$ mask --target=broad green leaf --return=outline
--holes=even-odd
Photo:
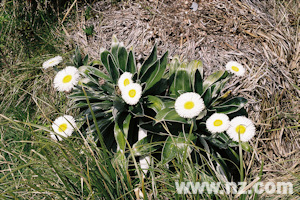
[[[161,95],[163,93],[164,95],[168,87],[168,80],[163,78],[161,79],[150,88],[142,94],[144,95],[142,96],[146,96],[150,94],[151,95]]]
[[[113,116],[115,120],[118,119],[120,113],[121,113],[126,109],[125,107],[126,105],[123,100],[122,101],[119,97],[115,97],[114,101],[113,102]]]
[[[125,151],[126,143],[125,137],[123,132],[121,128],[119,127],[118,123],[115,123],[114,129],[114,133],[115,139],[117,143],[119,148],[124,151]]]
[[[242,108],[243,108],[247,101],[245,98],[241,97],[234,97],[221,104],[217,106],[214,106],[213,109],[216,109],[218,113],[230,114],[238,111]]]
[[[203,96],[202,97],[203,100],[206,107],[209,107],[210,103],[212,99],[211,94],[211,88],[208,88],[205,92]]]
[[[195,75],[196,71],[199,71],[202,79],[203,79],[203,65],[202,61],[196,60],[191,61],[188,65],[188,67],[191,73],[191,80],[193,84],[195,81]]]
[[[113,60],[116,61],[116,67],[119,66],[118,57],[118,51],[120,44],[118,40],[114,34],[112,38],[111,54],[113,56]]]
[[[214,88],[212,88],[212,98],[215,98],[219,96],[221,91],[222,90],[229,79],[227,78],[223,80],[215,83],[213,84],[214,86]]]
[[[201,111],[197,117],[196,120],[199,120],[203,118],[207,115],[207,109],[205,109]]]
[[[146,88],[144,89],[144,93],[145,92],[152,87],[158,82],[160,81],[164,73],[165,73],[167,61],[168,52],[166,52],[161,59],[156,61],[153,65],[150,66],[141,78],[141,82],[146,82]]]
[[[162,144],[162,142],[160,142],[165,140],[165,136],[149,134],[147,136],[136,142],[133,146],[134,154],[138,156],[151,153],[160,148],[161,148]]]
[[[125,72],[126,71],[129,72],[133,74],[136,72],[136,65],[134,55],[132,51],[130,51],[128,57],[126,68]]]
[[[94,109],[99,110],[106,110],[111,108],[113,104],[112,102],[108,101],[104,101],[100,102],[90,103],[91,107],[92,105],[93,111]],[[84,102],[81,102],[77,104],[72,108],[79,108],[88,107],[88,104]]]
[[[88,65],[88,55],[86,55],[83,60],[82,63],[84,65]]]
[[[203,91],[206,91],[207,88],[222,78],[224,73],[226,72],[222,70],[215,72],[206,78],[203,83]]]
[[[164,104],[161,99],[155,96],[150,95],[148,96],[147,96],[149,104],[148,107],[152,109],[157,113],[163,109],[164,108]]]
[[[202,95],[203,91],[203,81],[202,76],[199,70],[197,69],[195,73],[194,88],[194,92],[199,93],[197,94]]]
[[[108,76],[103,72],[96,68],[91,66],[87,66],[87,68],[88,72],[98,77],[98,78],[102,78],[107,81],[111,81],[110,77]]]
[[[190,76],[188,72],[184,69],[178,69],[175,74],[175,76],[173,82],[170,87],[170,96],[175,97],[181,96],[180,95],[179,91],[189,92],[193,92],[192,91],[190,80]]]
[[[134,117],[144,117],[144,109],[139,101],[137,104],[133,106],[129,106],[129,109],[132,114],[136,116]]]
[[[247,99],[246,99],[242,97],[234,97],[230,99],[223,103],[218,106],[219,107],[230,105],[234,105],[237,106],[242,107],[248,102]]]
[[[157,60],[157,49],[156,44],[155,44],[150,55],[149,56],[142,65],[139,71],[139,77],[142,77],[146,71],[147,71],[149,67],[153,65]]]
[[[115,91],[114,85],[108,82],[105,82],[104,84],[99,87],[104,91],[109,94],[113,94]]]
[[[124,72],[126,71],[127,61],[127,52],[125,48],[126,47],[120,46],[118,52],[118,57],[120,69]]]
[[[73,63],[76,68],[78,68],[83,65],[82,58],[80,51],[78,46],[76,46],[75,52],[73,60]]]
[[[110,68],[108,62],[108,55],[110,55],[110,52],[106,50],[105,50],[101,52],[100,57],[102,63],[106,69],[109,74],[110,72]]]
[[[170,161],[176,156],[177,148],[174,142],[174,138],[172,136],[168,136],[168,137],[165,142],[164,146],[162,150],[162,163],[164,164],[169,162]]]
[[[108,62],[110,70],[110,74],[112,81],[112,82],[116,84],[119,78],[119,73],[118,69],[113,60],[111,56],[109,54],[108,57]]]
[[[242,149],[248,152],[251,152],[252,150],[252,149],[248,142],[241,142]]]
[[[170,108],[164,108],[164,109],[158,112],[155,118],[155,119],[159,121],[157,122],[164,121],[170,121],[182,123],[186,123],[186,119],[183,118],[179,116],[175,110],[176,109]]]
[[[169,77],[170,77],[176,72],[180,65],[180,58],[178,56],[174,56],[171,62],[168,66],[169,70]]]
[[[126,138],[127,138],[129,130],[129,128],[131,120],[131,116],[129,113],[123,122],[123,129],[125,137]]]

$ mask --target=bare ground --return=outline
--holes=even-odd
[[[281,1],[270,0],[266,1],[252,1],[248,0],[236,1],[198,1],[199,7],[195,12],[189,9],[193,1],[176,0],[150,1],[142,0],[138,1],[128,1],[114,5],[107,1],[96,1],[90,5],[92,18],[86,20],[83,8],[79,9],[75,18],[65,29],[67,37],[67,44],[76,44],[80,46],[84,53],[95,59],[99,59],[100,48],[110,48],[112,34],[116,34],[119,40],[124,42],[127,48],[133,47],[140,62],[148,55],[153,45],[157,42],[160,55],[168,50],[171,57],[177,54],[186,60],[198,59],[203,60],[206,74],[218,69],[224,69],[227,62],[233,60],[240,62],[246,67],[247,73],[245,77],[232,80],[227,88],[231,90],[234,95],[241,95],[249,100],[247,107],[250,117],[255,122],[257,129],[257,134],[251,143],[254,147],[254,151],[245,155],[246,166],[253,175],[258,173],[262,162],[264,161],[264,176],[270,180],[279,177],[283,177],[289,180],[293,178],[295,174],[299,175],[300,139],[300,88],[300,69],[299,65],[300,55],[300,13],[299,15],[300,5],[297,0]],[[95,35],[87,37],[82,29],[93,24],[95,28]]]

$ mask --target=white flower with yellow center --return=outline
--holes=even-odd
[[[190,92],[182,94],[176,99],[175,104],[175,109],[176,111],[181,117],[186,118],[192,118],[199,115],[199,114],[205,107],[204,102],[200,95],[196,93]]]
[[[250,140],[255,134],[255,127],[252,121],[246,117],[242,116],[239,116],[234,118],[230,121],[230,125],[228,130],[227,131],[228,136],[234,140],[234,141],[239,142],[239,136],[240,134],[240,139],[242,142],[246,142]]]
[[[141,85],[140,85],[136,83],[132,83],[124,87],[123,91],[121,91],[123,100],[128,104],[130,105],[134,105],[138,103],[138,102],[141,97],[142,93],[142,89]]]
[[[230,124],[229,117],[225,114],[219,113],[215,113],[209,117],[206,122],[206,128],[212,133],[221,133],[225,131],[229,128],[229,122]]]
[[[118,81],[118,87],[119,87],[121,91],[127,86],[132,83],[133,83],[132,78],[133,75],[132,74],[128,72],[124,72],[120,77]]]
[[[53,122],[52,127],[56,135],[54,133],[50,133],[51,138],[57,140],[62,140],[62,137],[59,136],[67,137],[71,136],[72,132],[73,134],[74,129],[76,126],[75,120],[72,116],[68,115],[64,115],[64,116],[59,117]]]
[[[62,92],[63,91],[70,92],[74,87],[78,83],[80,76],[78,69],[72,66],[69,66],[64,69],[58,72],[54,79],[54,88],[58,89],[57,90]]]
[[[62,62],[62,60],[63,60],[61,56],[57,56],[55,57],[50,59],[44,62],[42,66],[44,69],[48,69],[47,68],[55,66]]]
[[[226,70],[238,76],[243,76],[245,74],[245,70],[243,66],[237,62],[233,61],[231,61],[227,63],[225,67],[226,67]]]

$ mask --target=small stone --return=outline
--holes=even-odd
[[[191,9],[193,10],[191,11],[197,11],[198,7],[198,4],[195,2],[193,2],[190,8]]]

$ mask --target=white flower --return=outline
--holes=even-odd
[[[242,116],[239,116],[234,118],[230,121],[230,125],[228,130],[227,131],[228,136],[234,140],[234,141],[239,142],[239,132],[240,134],[240,140],[244,142],[249,141],[255,134],[255,127],[252,121],[246,117]]]
[[[128,104],[130,105],[134,105],[138,103],[138,102],[141,97],[142,91],[142,86],[136,83],[131,83],[125,87],[123,91],[121,91],[123,100]]]
[[[175,143],[175,147],[176,145],[177,147],[180,151],[181,153],[185,151],[185,149],[187,149],[187,153],[190,154],[191,154],[192,150],[192,149],[188,144],[184,143]]]
[[[75,120],[72,116],[68,115],[64,115],[64,116],[59,117],[53,122],[52,127],[56,135],[55,134],[51,132],[50,134],[51,138],[56,140],[58,139],[59,141],[63,139],[59,136],[67,137],[71,136],[72,132],[73,134],[74,129],[76,126]]]
[[[55,66],[62,62],[62,60],[63,60],[61,56],[57,56],[55,57],[50,59],[44,62],[42,66],[44,69],[48,69],[47,68]]]
[[[215,113],[209,117],[206,122],[206,126],[208,130],[212,133],[220,133],[226,131],[229,127],[229,117],[225,114],[219,113]]]
[[[150,156],[142,156],[144,157],[140,157],[139,160],[140,166],[143,172],[143,176],[145,174],[147,174],[150,164]]]
[[[128,72],[124,72],[120,77],[118,81],[118,87],[119,87],[121,91],[127,86],[132,83],[133,83],[132,78],[133,75],[132,74]]]
[[[70,92],[74,87],[78,83],[80,76],[78,69],[72,66],[69,66],[64,69],[58,72],[54,79],[54,88],[58,89],[57,90],[62,92],[63,91]]]
[[[176,111],[181,117],[186,118],[192,118],[199,115],[199,114],[205,107],[204,102],[200,95],[196,93],[190,92],[182,94],[176,99],[175,104],[175,109]]]
[[[243,66],[237,62],[233,61],[231,61],[227,63],[226,66],[226,70],[238,76],[243,76],[245,74],[245,70]]]

